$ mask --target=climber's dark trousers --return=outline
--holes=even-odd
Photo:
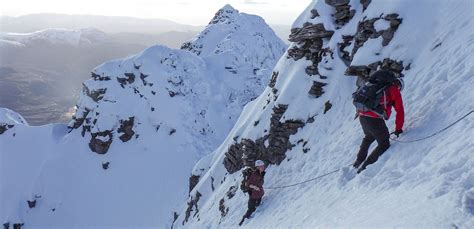
[[[261,202],[261,198],[257,199],[253,199],[249,197],[248,205],[248,209],[247,211],[243,217],[243,219],[246,218],[250,218],[251,214],[255,211],[257,206],[259,206]]]
[[[378,159],[390,146],[390,135],[387,127],[384,120],[381,118],[373,118],[364,116],[360,116],[359,119],[365,136],[360,146],[360,149],[357,156],[357,162],[361,163],[364,162],[364,163],[361,169],[365,169],[366,166],[375,163]],[[370,146],[374,141],[377,141],[378,145],[367,158],[368,151]]]

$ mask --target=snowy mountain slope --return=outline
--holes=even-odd
[[[378,67],[405,74],[406,87],[402,93],[406,112],[405,133],[399,138],[403,141],[416,140],[437,132],[474,109],[472,102],[474,98],[474,36],[472,16],[472,4],[468,1],[420,1],[415,4],[410,1],[320,1],[312,2],[296,21],[290,37],[293,43],[274,69],[274,76],[270,84],[258,98],[247,105],[226,140],[211,154],[200,160],[195,166],[193,173],[199,180],[175,222],[173,227],[200,228],[236,227],[247,208],[247,197],[239,189],[242,166],[251,164],[255,159],[262,159],[270,164],[265,177],[266,194],[253,217],[244,223],[244,228],[335,228],[340,227],[415,228],[474,228],[474,177],[473,140],[474,114],[470,115],[442,133],[422,141],[410,143],[392,142],[392,146],[380,159],[357,177],[349,166],[355,159],[363,134],[359,123],[355,119],[351,95],[357,83]],[[387,121],[390,130],[394,130],[394,117]],[[286,188],[278,187],[311,181]],[[326,174],[322,179],[310,179]]]
[[[55,44],[64,44],[76,46],[83,44],[99,43],[107,41],[107,35],[103,32],[99,30],[92,28],[88,28],[86,29],[75,30],[61,29],[46,29],[30,33],[22,33],[0,32],[0,40],[6,42],[17,42],[26,45],[30,45],[31,43],[44,42],[49,42]]]
[[[84,83],[84,89],[77,104],[77,110],[68,127],[56,124],[38,127],[30,127],[26,125],[17,125],[7,130],[0,138],[3,168],[22,167],[22,160],[34,154],[27,168],[22,169],[23,178],[17,182],[16,175],[5,170],[1,177],[4,184],[18,183],[15,187],[2,186],[2,222],[19,223],[40,227],[163,227],[171,225],[172,213],[186,197],[188,190],[188,178],[193,165],[197,160],[217,147],[233,126],[244,105],[261,93],[268,81],[273,67],[286,48],[284,44],[274,33],[259,37],[242,33],[225,41],[233,45],[232,39],[246,41],[247,53],[238,53],[238,47],[227,46],[225,52],[201,57],[184,50],[175,50],[162,46],[153,46],[136,55],[107,62],[93,70],[91,79]],[[241,27],[246,31],[267,30],[267,26],[259,17],[248,17],[256,23],[242,21]],[[37,203],[34,208],[28,208],[26,200]],[[233,63],[234,68],[229,69],[227,63]],[[216,40],[216,45],[224,41]],[[261,69],[253,70],[258,65]]]

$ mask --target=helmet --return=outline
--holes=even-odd
[[[404,80],[401,78],[397,78],[394,83],[400,90],[401,92],[404,88]]]
[[[255,164],[256,167],[263,166],[266,164],[261,160],[256,160],[255,163]]]

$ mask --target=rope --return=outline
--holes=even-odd
[[[337,172],[341,170],[344,167],[337,169],[333,171],[329,172],[319,176],[300,182],[288,185],[281,186],[269,187],[264,188],[270,190],[275,189],[279,189],[291,187],[299,185],[322,178]],[[348,165],[349,166],[353,165],[352,164],[352,163]]]
[[[422,138],[411,140],[398,140],[393,138],[389,138],[393,141],[401,143],[411,143],[424,140],[432,137],[435,136],[440,133],[445,131],[453,126],[459,122],[464,119],[471,114],[474,113],[474,110],[472,110],[460,118],[458,119],[454,122],[442,129],[432,134]]]

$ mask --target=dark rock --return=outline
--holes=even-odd
[[[254,122],[254,126],[257,126],[258,125],[260,121],[258,120]]]
[[[274,88],[275,85],[279,74],[278,70],[277,72],[273,72],[272,75],[271,79],[269,83],[269,87]]]
[[[227,214],[229,210],[229,208],[225,206],[224,202],[225,204],[225,202],[224,198],[222,198],[219,203],[219,209],[221,213],[221,218],[225,217]]]
[[[345,74],[346,75],[355,76],[359,76],[368,77],[370,72],[370,69],[366,66],[350,66],[346,69]]]
[[[226,193],[226,197],[227,195],[228,199],[232,199],[235,195],[238,189],[237,186],[231,186],[227,192]]]
[[[360,2],[363,6],[363,11],[365,11],[371,2],[371,0],[360,0]]]
[[[88,87],[84,84],[83,85],[83,92],[89,97],[96,102],[100,101],[103,97],[107,90],[106,88],[102,89],[101,89],[90,91]]]
[[[21,229],[21,227],[25,224],[23,223],[15,223],[17,224],[13,224],[13,229]]]
[[[327,31],[322,23],[314,24],[309,23],[305,23],[305,25],[301,28],[296,28],[296,30],[293,30],[289,37],[289,41],[292,42],[299,42],[316,38],[330,38],[334,33],[334,31]]]
[[[106,163],[102,163],[102,166],[104,170],[107,170],[109,168],[110,162],[104,162]]]
[[[169,135],[174,135],[172,134],[176,133],[176,129],[172,128],[169,133]]]
[[[311,12],[311,19],[313,19],[320,16],[316,9],[312,9]]]
[[[403,69],[407,71],[411,69],[411,63],[410,63]]]
[[[121,142],[126,142],[130,140],[133,136],[136,133],[133,131],[134,121],[134,117],[131,117],[127,120],[120,120],[120,127],[119,127],[117,132],[120,133],[124,133],[118,138],[123,141]]]
[[[173,212],[173,222],[171,226],[171,229],[173,229],[174,224],[178,218],[179,216],[179,215],[177,212]]]
[[[5,229],[9,229],[10,224],[8,222],[3,224],[4,228]]]
[[[332,105],[329,100],[325,103],[324,114],[326,114],[326,112],[330,110],[332,107]]]
[[[319,73],[317,66],[309,65],[311,66],[307,66],[305,70],[306,73],[311,76],[314,75],[318,75]]]
[[[110,131],[101,131],[103,132],[91,133],[91,139],[89,145],[89,149],[90,147],[91,151],[95,152],[99,154],[106,154],[113,140],[112,132]],[[101,140],[105,138],[108,140]]]
[[[189,178],[189,193],[191,192],[193,188],[197,185],[200,179],[200,176],[195,175],[191,175]]]
[[[313,84],[309,92],[307,92],[311,95],[315,96],[317,98],[321,97],[324,93],[323,87],[327,85],[326,83],[315,81],[313,81]]]
[[[36,207],[36,202],[38,201],[34,200],[30,201],[31,200],[27,200],[28,207],[31,209]]]
[[[120,78],[122,77],[117,77],[117,81],[121,84],[122,87],[128,84],[131,84],[135,81],[135,77],[134,73],[124,73],[124,76],[126,77]]]
[[[91,78],[93,78],[95,82],[96,81],[108,81],[112,79],[108,76],[102,76],[97,74],[93,72],[91,72]]]
[[[270,122],[270,129],[268,134],[254,141],[250,139],[241,139],[240,143],[235,143],[231,145],[225,155],[224,161],[224,165],[227,171],[232,174],[238,171],[246,165],[252,167],[255,160],[259,159],[271,164],[279,164],[284,160],[286,151],[291,149],[293,146],[289,141],[290,135],[296,134],[299,128],[301,128],[306,124],[302,121],[298,120],[287,120],[283,123],[279,121],[288,107],[288,105],[281,104],[274,107]],[[268,147],[264,144],[268,139]]]
[[[345,5],[349,4],[350,0],[325,0],[325,3],[334,7],[338,6]]]
[[[0,135],[1,135],[7,131],[9,129],[13,128],[14,126],[15,125],[1,124],[0,125]]]
[[[190,197],[189,201],[187,202],[188,206],[185,213],[185,218],[183,222],[182,221],[183,226],[186,222],[188,222],[190,215],[191,217],[191,212],[192,212],[194,208],[195,210],[194,216],[199,213],[199,210],[197,205],[199,200],[202,195],[200,192],[196,191],[195,195]]]
[[[144,86],[146,86],[148,82],[145,80],[145,79],[149,76],[142,73],[140,73],[140,78],[142,81]]]

